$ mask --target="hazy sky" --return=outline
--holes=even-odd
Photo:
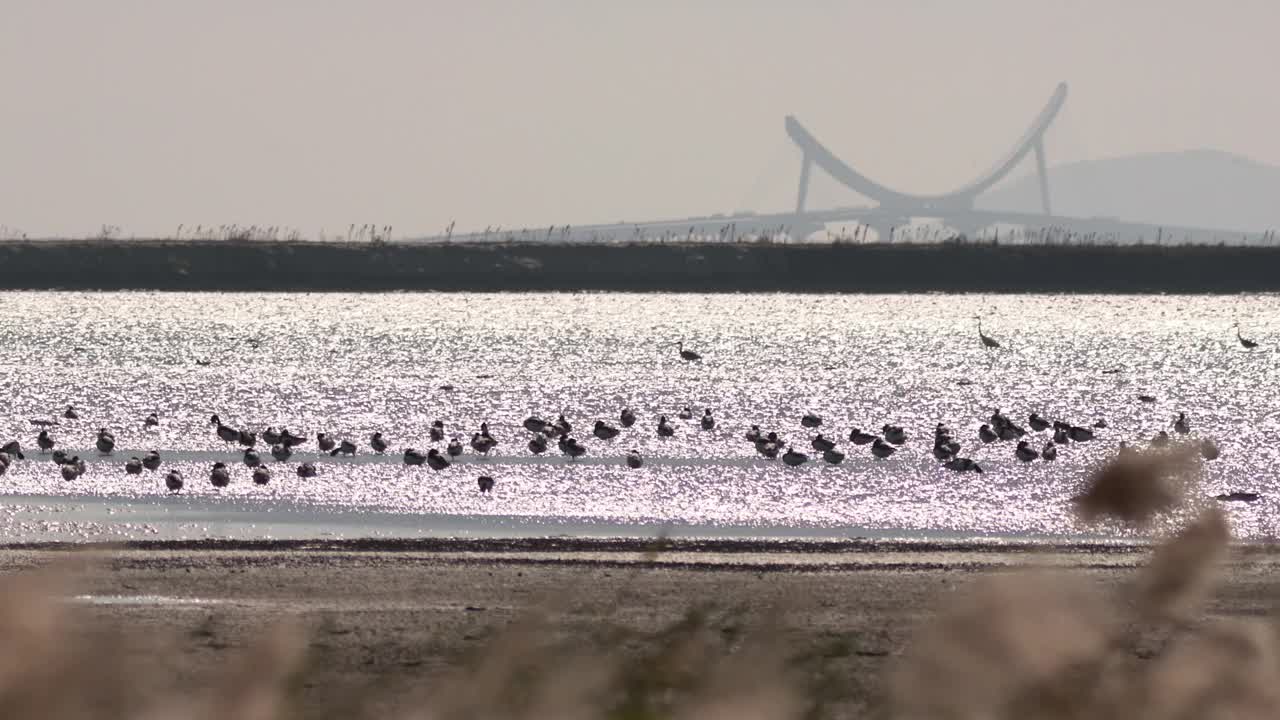
[[[1049,140],[1050,162],[1189,148],[1218,148],[1280,165],[1280,107],[1273,68],[1280,67],[1280,4],[1274,0],[1188,1],[889,0],[864,2],[729,0],[534,0],[433,2],[429,0],[0,0],[0,224],[36,235],[88,235],[105,222],[138,234],[170,233],[180,223],[289,224],[311,235],[360,223],[392,224],[397,235],[435,233],[455,219],[460,229],[647,219],[788,206],[794,199],[799,158],[783,132],[783,116],[794,113],[828,146],[876,180],[911,191],[944,191],[986,168],[1016,140],[1060,80],[1072,86],[1066,108]],[[857,202],[829,182],[816,181],[810,204]]]

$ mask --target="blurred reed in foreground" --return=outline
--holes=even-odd
[[[1280,715],[1280,647],[1273,624],[1258,619],[1202,621],[1202,605],[1215,587],[1216,573],[1231,536],[1222,510],[1197,501],[1198,455],[1182,448],[1119,457],[1092,474],[1075,502],[1086,522],[1114,522],[1143,528],[1164,538],[1119,595],[1104,593],[1082,573],[1067,575],[1038,570],[992,574],[961,590],[919,627],[906,651],[892,661],[882,705],[884,717],[961,719],[978,718],[1259,718]],[[518,719],[800,719],[832,716],[829,694],[860,679],[833,677],[829,662],[848,648],[797,654],[784,641],[785,613],[750,607],[748,598],[733,598],[741,607],[694,607],[677,623],[648,634],[602,623],[595,643],[575,644],[544,615],[531,614],[499,633],[484,647],[425,680],[410,711],[381,711],[376,687],[352,697],[328,717],[421,718],[425,720]],[[183,640],[86,623],[87,609],[64,601],[74,593],[75,571],[60,568],[0,577],[0,718],[94,719],[119,718],[266,720],[301,718],[296,693],[313,667],[304,651],[306,630],[293,625],[261,633],[214,677],[176,684],[163,679]],[[1164,644],[1155,653],[1138,653],[1135,628],[1156,629]]]

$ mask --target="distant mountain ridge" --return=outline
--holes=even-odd
[[[1257,232],[1280,227],[1280,167],[1262,164],[1241,156],[1216,150],[1203,149],[1178,152],[1144,154],[1059,165],[1048,169],[1053,214],[1078,217],[1110,217],[1135,222]],[[978,198],[977,205],[980,209],[1037,212],[1042,211],[1037,177],[1032,173],[1004,184]]]

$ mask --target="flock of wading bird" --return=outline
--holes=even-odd
[[[998,409],[977,429],[977,439],[984,445],[1014,441],[1013,457],[1022,463],[1055,461],[1060,447],[1095,440],[1095,433],[1108,427],[1101,418],[1086,426],[1062,420],[1049,420],[1032,411],[1023,427]],[[305,436],[269,427],[260,432],[228,426],[215,413],[209,422],[218,438],[229,446],[242,447],[241,463],[250,469],[253,483],[266,486],[273,475],[257,448],[259,439],[269,448],[270,457],[280,463],[290,460],[296,448],[312,442]],[[572,461],[588,453],[587,447],[572,435],[573,425],[561,413],[554,422],[531,416],[521,424],[529,434],[526,447],[536,457],[548,452],[550,441],[555,438],[559,452]],[[743,435],[761,457],[795,467],[810,462],[810,456],[783,440],[776,431],[765,431],[753,424]],[[909,440],[905,428],[885,423],[877,434],[854,427],[847,437],[852,446],[868,446],[872,457],[885,461]],[[59,424],[56,420],[34,419],[30,422],[41,429],[35,440],[41,454],[49,454],[66,481],[76,480],[87,471],[84,460],[59,448],[49,429]],[[932,455],[946,470],[983,473],[980,463],[961,455],[963,447],[949,428],[939,422],[933,432]],[[459,435],[454,434],[442,452],[433,447],[424,453],[412,448],[403,449],[403,463],[409,466],[426,466],[439,472],[451,466],[466,450]],[[313,440],[319,453],[335,457],[352,457],[361,450],[355,441],[318,432]],[[819,432],[808,442],[824,463],[837,466],[847,458],[836,442]],[[130,457],[123,465],[128,475],[159,471],[164,459],[153,449],[141,457]],[[485,457],[500,444],[483,421],[468,443],[475,453]],[[19,440],[0,445],[0,475],[4,475],[13,461],[26,459]],[[113,432],[101,427],[94,435],[94,446],[101,457],[113,455],[116,444]],[[231,484],[231,469],[225,462],[214,462],[207,479],[217,489]],[[622,433],[618,426],[596,419],[591,434],[597,440],[610,442]],[[171,493],[181,490],[186,482],[179,468],[170,468],[163,478]],[[1185,413],[1179,412],[1170,422],[1174,435],[1188,436],[1192,431]],[[675,437],[678,428],[664,415],[659,416],[655,430],[659,438]],[[368,446],[374,453],[385,454],[391,445],[381,431],[368,437]],[[428,430],[431,443],[443,443],[447,433],[444,421],[436,419]],[[671,344],[684,362],[701,362],[701,355],[679,342]],[[1217,460],[1220,451],[1210,438],[1198,441],[1203,459]],[[824,426],[824,418],[808,412],[799,419],[801,428],[815,430]],[[714,431],[717,422],[709,407],[696,420],[700,431]],[[294,469],[300,479],[318,476],[317,464],[306,460]],[[622,408],[617,423],[624,429],[634,427],[638,418],[631,408]],[[976,328],[983,347],[994,351],[1002,345],[982,330],[980,316]],[[645,462],[639,451],[630,450],[623,459],[627,467],[638,470]],[[1149,443],[1154,447],[1168,446],[1174,436],[1162,429]],[[488,474],[476,478],[480,492],[492,491],[496,481]],[[161,422],[154,412],[143,419],[143,430],[157,428]],[[1252,351],[1258,343],[1242,337],[1236,324],[1236,337],[1241,346]],[[675,415],[680,420],[693,421],[696,414],[688,406]],[[67,421],[79,420],[77,409],[69,405],[61,415]],[[1028,437],[1042,432],[1043,445],[1037,449]],[[1155,396],[1137,395],[1139,403],[1156,403]],[[1118,446],[1121,454],[1135,451],[1124,441]]]

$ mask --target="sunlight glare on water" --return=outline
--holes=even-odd
[[[1280,299],[1275,296],[865,296],[589,294],[206,294],[1,292],[0,440],[21,439],[28,456],[0,480],[11,495],[154,499],[164,494],[163,472],[126,476],[122,461],[154,447],[187,476],[183,497],[251,503],[263,510],[301,504],[353,512],[525,517],[620,525],[670,522],[700,526],[747,526],[785,535],[786,528],[830,528],[837,535],[865,531],[1069,535],[1083,531],[1071,519],[1067,502],[1088,470],[1125,440],[1141,445],[1185,410],[1197,437],[1213,437],[1223,455],[1206,469],[1205,493],[1244,489],[1263,492],[1260,502],[1232,507],[1238,533],[1255,538],[1275,535],[1280,388],[1276,386]],[[273,463],[274,480],[261,488],[213,432],[212,413],[236,428],[286,428],[312,438],[319,430],[358,442],[361,454],[350,460],[321,459],[319,477],[302,481],[293,473],[298,460],[317,459],[312,441],[288,463]],[[1023,425],[1030,411],[1082,425],[1107,420],[1096,442],[1062,447],[1057,462],[1018,463],[1011,443],[980,444],[975,431],[997,407]],[[427,427],[438,418],[465,443],[485,420],[500,443],[490,459],[474,458],[441,472],[401,465],[402,448],[428,449]],[[564,412],[589,454],[570,465],[554,447],[541,459],[531,457],[521,421],[531,414],[550,420]],[[69,483],[35,449],[33,419],[57,419],[56,441],[91,461],[86,475]],[[778,432],[812,459],[800,469],[760,459],[742,436],[751,423]],[[933,427],[947,424],[986,474],[957,474],[941,468],[930,453]],[[853,426],[875,433],[886,422],[904,426],[911,439],[894,457],[880,462],[845,440]],[[814,411],[849,458],[839,467],[822,465],[798,419]],[[611,442],[590,437],[594,419],[615,424],[622,406],[634,408],[640,421]],[[207,468],[216,457],[232,462],[233,482],[225,491],[210,487]],[[95,429],[111,428],[119,446],[109,459],[92,450]],[[386,458],[369,458],[368,436],[381,430],[392,443]],[[978,313],[1002,349],[983,350],[972,318]],[[705,358],[686,364],[669,344],[681,339]],[[643,470],[627,470],[621,457],[633,447],[649,460]],[[661,413],[678,426],[675,437],[663,440],[653,430]],[[1251,352],[1238,346],[1234,322],[1261,345]],[[475,480],[483,472],[498,480],[492,495],[478,493]],[[718,425],[708,433],[697,426],[704,408],[711,408]],[[159,429],[142,428],[149,411],[161,418]],[[60,419],[68,404],[76,406],[80,420]],[[675,418],[687,405],[696,419]]]

